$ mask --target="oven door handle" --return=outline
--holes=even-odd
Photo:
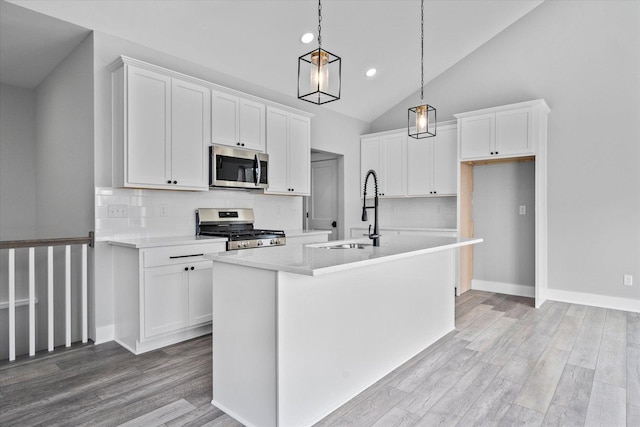
[[[255,164],[254,169],[255,171],[254,176],[255,180],[254,184],[257,186],[259,185],[261,177],[261,166],[260,161],[257,154],[255,154],[254,159]]]

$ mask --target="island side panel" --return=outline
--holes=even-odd
[[[276,426],[276,272],[229,264],[213,262],[213,329],[212,333],[213,375],[213,404],[237,420],[248,426]]]
[[[283,427],[312,425],[455,328],[452,264],[455,250],[450,249],[313,277],[280,272],[278,279],[278,425]]]

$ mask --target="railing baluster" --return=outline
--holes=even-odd
[[[70,348],[71,344],[71,289],[70,266],[70,246],[66,244],[65,249],[65,327],[66,331],[65,338],[65,346]]]
[[[87,306],[88,302],[87,287],[87,244],[83,244],[82,247],[82,308],[82,343],[87,343],[88,339],[88,311]]]
[[[65,347],[71,347],[72,318],[71,271],[71,245],[82,245],[81,286],[80,302],[81,306],[81,330],[83,343],[88,343],[88,247],[94,247],[94,232],[90,231],[88,237],[55,238],[23,240],[0,241],[0,250],[8,249],[8,345],[9,361],[14,361],[16,357],[16,279],[15,250],[19,248],[28,248],[28,295],[27,299],[28,311],[28,326],[29,356],[34,356],[36,352],[36,313],[35,306],[37,299],[35,284],[35,247],[47,247],[47,341],[49,351],[55,351],[55,318],[54,271],[53,246],[65,246],[65,293],[64,297],[65,309]],[[18,304],[23,305],[25,301],[21,300]]]
[[[35,261],[34,248],[30,246],[29,251],[29,293],[28,297],[29,311],[29,356],[35,356]]]
[[[48,351],[53,351],[55,343],[54,340],[54,311],[53,278],[53,247],[49,245],[48,250],[48,277],[47,281],[48,285],[47,289],[48,309]]]
[[[8,263],[9,307],[9,361],[15,361],[15,249],[9,249],[8,259]]]

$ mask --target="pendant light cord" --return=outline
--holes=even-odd
[[[321,24],[322,18],[321,11],[322,9],[321,0],[319,0],[318,5],[318,45],[320,50],[321,48],[322,39],[321,34]]]
[[[424,0],[421,0],[421,104],[423,100],[424,86]]]

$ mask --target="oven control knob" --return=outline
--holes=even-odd
[[[262,246],[263,244],[263,242],[262,241],[258,241],[257,244],[257,246]]]

